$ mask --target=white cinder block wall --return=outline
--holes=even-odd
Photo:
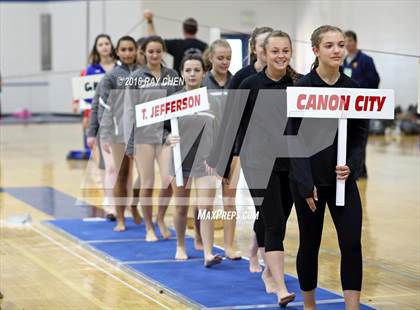
[[[48,112],[71,113],[71,77],[78,75],[87,62],[87,49],[90,49],[96,35],[104,32],[110,34],[114,42],[142,20],[142,12],[144,8],[149,8],[156,14],[155,25],[158,33],[168,38],[181,37],[181,21],[187,17],[193,16],[200,22],[199,38],[208,41],[210,27],[220,27],[223,32],[237,31],[249,32],[256,26],[265,25],[288,32],[294,40],[294,52],[293,65],[300,73],[307,73],[314,59],[308,42],[313,29],[322,24],[335,24],[344,29],[351,29],[357,32],[359,37],[359,46],[363,49],[374,50],[368,52],[374,59],[381,77],[381,87],[396,89],[397,103],[405,107],[417,101],[419,63],[417,58],[385,54],[373,51],[381,51],[420,56],[420,1],[343,1],[201,1],[89,1],[89,43],[87,47],[87,1],[11,2],[0,2],[0,70],[3,77],[2,108],[3,113],[11,113],[20,108],[27,108],[33,112]],[[40,13],[50,13],[52,17],[52,57],[53,71],[41,71],[40,24]],[[144,22],[129,34],[136,38],[146,34]],[[167,62],[171,65],[171,58],[167,57]]]

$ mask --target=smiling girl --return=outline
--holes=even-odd
[[[262,98],[260,104],[269,105],[263,100],[269,100],[264,90],[283,90],[292,85],[300,76],[289,66],[292,55],[292,43],[288,34],[279,30],[275,30],[266,37],[262,45],[267,65],[262,71],[246,79],[240,84],[239,89],[250,89],[249,95],[238,131],[236,144],[241,145],[241,163],[245,178],[250,188],[250,192],[254,200],[256,208],[260,215],[253,228],[256,234],[258,246],[264,258],[266,267],[263,272],[262,277],[268,293],[276,293],[279,306],[285,306],[295,299],[295,294],[288,291],[284,278],[284,251],[283,242],[285,235],[287,220],[290,214],[293,203],[289,186],[289,160],[285,158],[277,158],[272,169],[268,174],[269,180],[265,189],[259,188],[258,183],[267,168],[259,159],[264,151],[271,147],[269,141],[274,141],[275,137],[284,133],[280,132],[267,132],[270,136],[265,140],[267,144],[261,144],[261,135],[253,135],[252,130],[247,138],[249,142],[244,143],[251,117],[258,98]],[[285,112],[285,105],[277,108]],[[251,146],[255,144],[259,146],[256,148]],[[258,199],[263,198],[262,203]]]

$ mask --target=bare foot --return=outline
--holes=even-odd
[[[278,298],[278,303],[280,307],[286,307],[288,303],[289,303],[295,300],[296,297],[295,293],[287,293],[286,295],[280,296],[280,293],[277,294]]]
[[[251,256],[249,259],[249,271],[252,273],[258,273],[262,271],[262,269],[260,265],[258,260],[258,256]]]
[[[152,229],[146,231],[146,242],[154,242],[158,241],[158,239],[156,235],[154,230]]]
[[[264,283],[266,291],[268,294],[273,293],[277,293],[277,286],[274,280],[271,275],[269,277],[267,274],[266,269],[262,272],[261,278]]]
[[[140,215],[136,206],[132,206],[131,209],[131,211],[134,223],[136,224],[140,224],[142,220],[141,216]]]
[[[188,258],[188,256],[186,252],[185,247],[177,246],[176,248],[176,252],[175,259],[178,260],[187,260]]]
[[[221,263],[223,259],[221,255],[217,254],[216,255],[212,255],[208,257],[205,258],[204,265],[207,268],[209,268],[214,265],[219,264]]]
[[[157,221],[158,227],[160,232],[163,237],[163,239],[169,239],[171,237],[171,233],[170,232],[166,226],[164,222],[165,221]]]
[[[116,232],[122,232],[126,230],[125,224],[126,223],[117,221],[117,225],[115,226],[113,230]]]
[[[242,259],[241,255],[239,251],[229,250],[225,250],[225,254],[226,258],[230,259],[231,260],[238,260]]]

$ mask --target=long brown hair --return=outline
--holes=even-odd
[[[115,59],[116,59],[116,56],[114,47],[111,39],[109,35],[105,34],[99,34],[95,39],[95,41],[91,51],[88,58],[88,63],[96,65],[100,63],[100,57],[99,53],[97,49],[97,44],[99,40],[99,39],[104,38],[108,39],[110,43],[111,47],[111,52],[110,56]]]
[[[274,30],[266,37],[263,43],[263,47],[265,52],[267,52],[266,48],[268,43],[269,39],[274,37],[287,38],[289,41],[291,49],[292,49],[292,42],[290,37],[289,34],[283,31],[279,30]],[[302,76],[294,70],[290,65],[288,65],[286,70],[286,74],[292,79],[294,83]]]

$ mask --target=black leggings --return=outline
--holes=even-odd
[[[250,188],[250,192],[255,204],[256,210],[260,214],[254,223],[254,229],[257,239],[258,247],[264,247],[266,252],[273,251],[284,251],[283,242],[285,235],[287,220],[291,212],[293,201],[289,184],[288,171],[272,171],[268,184],[266,189],[254,189]],[[261,171],[255,169],[243,168],[244,174],[248,184],[252,184],[252,180],[261,175]],[[261,197],[264,197],[261,205]]]
[[[320,246],[323,226],[325,207],[328,204],[330,212],[332,218],[337,232],[339,245],[341,253],[341,281],[343,290],[352,290],[361,291],[362,281],[362,255],[361,242],[362,210],[360,198],[356,182],[352,180],[346,181],[345,200],[345,206],[335,206],[336,189],[335,186],[321,186],[317,187],[318,199],[316,203],[317,208],[315,212],[311,211],[305,199],[301,197],[296,186],[296,183],[292,182],[291,187],[295,203],[298,220],[300,236],[300,241],[297,259],[297,271],[301,289],[304,291],[310,291],[316,288],[317,284],[318,266],[318,254]]]

